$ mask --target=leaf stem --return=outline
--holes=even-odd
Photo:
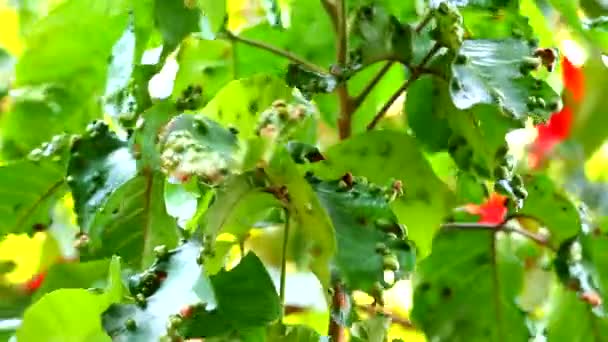
[[[471,223],[451,222],[453,223],[446,223],[441,226],[441,228],[446,229],[454,229],[465,230],[469,229],[486,230],[500,231],[508,233],[513,233],[518,234],[527,238],[533,241],[539,245],[555,251],[555,249],[545,237],[531,232],[526,230],[506,225],[505,223],[497,224]]]
[[[394,63],[393,61],[388,61],[382,68],[370,81],[357,97],[353,99],[351,104],[351,108],[354,112],[362,104],[366,97],[370,94],[373,89],[380,81],[383,77],[390,69]]]
[[[373,119],[367,126],[367,130],[373,130],[375,127],[385,115],[394,102],[400,97],[402,93],[406,91],[411,85],[414,81],[418,79],[424,72],[423,71],[426,64],[435,54],[439,51],[440,47],[437,43],[431,49],[424,57],[418,66],[412,68],[411,74],[409,78],[397,89],[389,99],[378,112]]]
[[[279,56],[284,57],[295,63],[300,65],[312,71],[323,74],[328,74],[328,71],[312,62],[308,61],[301,57],[288,51],[279,48],[261,41],[259,41],[239,36],[236,35],[226,30],[225,36],[229,40],[241,43],[255,47],[272,53]]]
[[[287,269],[286,271],[287,261],[287,248],[289,235],[290,221],[290,216],[289,211],[286,207],[284,211],[285,213],[285,221],[283,242],[282,251],[281,269],[280,284],[280,288],[279,292],[281,304],[283,309],[283,312],[281,318],[281,324],[285,313],[285,295],[286,281],[286,277]]]

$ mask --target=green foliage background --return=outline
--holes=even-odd
[[[608,341],[608,318],[603,300],[608,299],[608,122],[603,87],[608,77],[604,52],[608,49],[607,8],[595,0],[105,0],[0,0],[0,341],[178,341],[201,338],[207,341],[580,341]],[[559,136],[537,168],[527,162],[532,151],[523,137],[565,107],[574,114],[566,137]],[[490,222],[470,209],[498,195],[504,196],[504,215]],[[576,62],[584,98],[574,99],[571,74],[562,75],[564,56]]]

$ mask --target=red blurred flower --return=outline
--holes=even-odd
[[[507,197],[503,195],[496,193],[492,193],[488,199],[483,203],[479,205],[475,204],[468,204],[464,206],[465,211],[471,214],[480,216],[478,222],[478,223],[497,224],[497,225],[503,223],[506,217],[507,211],[506,203]]]
[[[33,294],[42,284],[46,276],[46,271],[43,271],[33,276],[32,278],[22,285],[23,290],[28,294]]]
[[[537,132],[537,136],[530,148],[529,161],[530,168],[538,168],[549,153],[561,142],[567,139],[571,133],[573,118],[573,112],[571,104],[566,102],[566,97],[563,109],[553,114],[547,123],[536,126]],[[574,104],[579,103],[583,99],[585,91],[584,86],[584,75],[581,68],[573,65],[565,56],[562,61],[562,75],[566,94],[571,94],[571,98],[574,102]]]
[[[585,92],[585,84],[584,75],[581,67],[578,67],[571,63],[568,59],[564,57],[562,61],[562,76],[564,84],[565,90],[571,93],[574,101],[578,103],[583,99]]]

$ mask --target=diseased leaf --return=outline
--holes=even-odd
[[[401,223],[407,226],[408,238],[414,242],[421,258],[429,253],[433,236],[441,223],[451,201],[452,196],[447,188],[436,176],[422,154],[413,138],[403,133],[385,130],[386,131],[374,131],[352,137],[352,138],[330,148],[324,154],[327,160],[319,164],[318,169],[323,178],[337,178],[349,172],[356,176],[366,177],[370,182],[378,184],[387,184],[395,180],[402,180],[406,195],[392,203],[391,207]]]
[[[503,241],[493,231],[471,230],[453,230],[440,232],[434,240],[432,254],[420,264],[416,280],[412,318],[421,328],[429,340],[464,341],[526,341],[529,335],[524,314],[517,306],[515,298],[521,288],[522,274],[522,266],[513,261],[512,251],[509,250],[507,241]]]
[[[201,246],[193,242],[189,242],[170,252],[168,260],[164,261],[158,261],[138,276],[135,276],[129,281],[138,285],[142,275],[150,274],[157,279],[159,275],[165,274],[166,278],[159,280],[161,285],[146,297],[145,309],[134,304],[122,304],[113,306],[103,314],[103,328],[115,342],[127,341],[132,342],[157,341],[162,336],[166,334],[168,320],[170,315],[177,314],[183,307],[200,303],[200,300],[193,288],[201,275],[201,269],[196,261]],[[128,330],[125,325],[128,319],[132,319],[137,327],[134,331]],[[201,298],[210,305],[214,305],[215,301],[211,291],[206,298]],[[136,295],[131,289],[131,295]]]
[[[216,184],[235,170],[238,166],[235,154],[239,147],[235,133],[202,115],[193,115],[183,114],[173,118],[164,128],[159,136],[159,142],[158,147],[160,151],[161,170],[171,178],[184,183],[193,176],[199,177],[202,181],[212,184]]]
[[[561,106],[559,97],[545,82],[534,78],[528,71],[540,66],[540,59],[533,57],[534,49],[526,42],[510,39],[498,41],[488,40],[466,40],[459,51],[460,56],[452,67],[453,78],[450,84],[450,90],[455,106],[460,109],[467,109],[478,103],[497,104],[509,115],[516,119],[522,120],[529,116],[539,121],[545,121]]]
[[[312,184],[322,205],[327,211],[332,221],[336,232],[337,250],[334,262],[341,279],[350,290],[363,290],[375,296],[379,286],[388,288],[392,285],[384,280],[385,271],[393,272],[394,282],[404,278],[412,271],[415,264],[415,253],[413,247],[408,243],[406,233],[399,225],[382,190],[376,186],[363,184],[357,178],[351,188],[340,188],[339,181],[323,182],[313,179]],[[362,255],[366,256],[365,260],[360,260]]]
[[[204,40],[189,36],[182,42],[176,59],[179,66],[174,83],[172,97],[175,101],[180,98],[184,101],[187,90],[196,87],[201,87],[200,102],[193,104],[191,109],[195,109],[202,105],[206,105],[226,84],[234,78],[234,64],[232,61],[234,52],[230,43],[225,41],[217,40]],[[207,3],[213,1],[203,0]]]
[[[245,138],[253,136],[255,127],[258,122],[258,115],[272,104],[276,99],[290,100],[292,96],[292,90],[286,86],[284,82],[271,76],[258,74],[248,78],[232,81],[219,91],[212,101],[205,106],[200,112],[204,115],[225,125],[231,125],[237,128],[241,136]]]

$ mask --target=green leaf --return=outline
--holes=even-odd
[[[390,318],[382,315],[378,315],[369,318],[363,321],[355,323],[351,329],[351,332],[356,339],[353,341],[378,342],[384,342],[388,337],[388,332],[391,322]]]
[[[201,101],[201,105],[207,104],[234,76],[234,64],[232,61],[234,52],[230,43],[225,41],[217,40],[206,40],[198,39],[193,36],[189,36],[181,43],[179,51],[176,57],[179,68],[175,78],[173,89],[172,99],[184,98],[185,93],[188,87],[200,86],[202,88]],[[215,1],[203,0],[209,3],[215,3]]]
[[[534,36],[528,18],[520,14],[518,10],[518,1],[512,1],[506,4],[505,8],[488,8],[488,6],[469,6],[463,7],[460,11],[463,17],[465,26],[470,36],[476,39],[496,39],[517,38],[530,39]]]
[[[364,6],[375,5],[385,8],[387,12],[392,14],[401,20],[409,20],[418,19],[418,17],[423,11],[425,4],[423,0],[402,1],[398,0],[352,0],[347,3],[349,14],[354,10]]]
[[[37,157],[11,163],[0,166],[0,188],[2,192],[0,203],[0,212],[2,212],[2,228],[0,228],[0,241],[5,234],[14,233],[33,232],[47,227],[50,223],[49,211],[55,200],[65,192],[65,161],[55,159],[60,155],[52,156],[39,150],[47,155],[41,158]]]
[[[200,225],[201,229],[195,233],[199,238],[204,236],[205,240],[215,241],[218,235],[225,233],[231,234],[235,237],[237,242],[242,241],[247,237],[249,230],[253,228],[256,223],[264,219],[269,209],[282,206],[277,199],[263,188],[264,181],[253,173],[247,173],[231,177],[221,184],[217,192],[215,199],[202,218]],[[231,243],[226,246],[225,241],[217,241],[214,248],[214,252],[210,259],[205,261],[207,274],[216,274],[219,268],[210,265],[217,265],[221,267],[224,263],[225,257],[229,250]]]
[[[580,299],[575,292],[569,290],[564,288],[559,288],[553,301],[555,305],[550,313],[547,329],[547,342],[570,341],[603,341],[608,339],[608,320],[591,311],[589,305]],[[574,321],[572,317],[578,317]]]
[[[466,230],[443,231],[435,238],[431,255],[420,263],[414,295],[414,308],[412,312],[412,318],[424,332],[428,340],[465,341],[526,341],[529,335],[524,314],[516,305],[516,296],[521,288],[522,274],[522,266],[514,259],[513,252],[508,249],[508,241],[501,240],[494,231]]]
[[[458,114],[458,109],[454,107],[449,96],[449,91],[445,83],[431,76],[424,76],[412,84],[408,91],[405,106],[405,111],[407,115],[407,121],[417,140],[421,142],[430,152],[437,152],[447,149],[449,137],[453,134],[448,120],[451,115]]]
[[[394,282],[407,277],[414,267],[415,263],[415,255],[413,247],[408,244],[405,233],[399,225],[382,190],[374,185],[366,185],[357,179],[351,189],[340,189],[339,181],[323,182],[316,180],[311,180],[312,184],[323,207],[327,210],[335,228],[338,248],[335,258],[335,265],[341,278],[350,290],[362,290],[374,295],[378,286],[387,287],[391,285],[384,280],[385,269],[394,273]],[[367,256],[362,260],[361,255]]]
[[[69,263],[55,264],[48,270],[41,287],[35,293],[33,297],[34,302],[46,294],[55,290],[73,288],[105,288],[108,275],[108,268],[110,264],[110,260],[97,260],[83,263]]]
[[[62,289],[51,292],[44,296],[28,309],[25,313],[22,325],[17,332],[17,337],[19,341],[59,340],[64,341],[112,341],[102,329],[101,320],[101,315],[110,305],[119,301],[122,297],[122,284],[120,278],[120,262],[118,258],[114,258],[110,265],[108,285],[104,293],[98,294],[82,289]]]
[[[460,109],[467,109],[478,103],[497,104],[510,116],[523,121],[529,115],[537,120],[544,121],[560,107],[560,100],[558,95],[543,81],[534,78],[529,72],[534,66],[528,64],[541,63],[536,57],[532,57],[535,49],[526,42],[510,39],[498,41],[486,40],[469,40],[465,41],[459,51],[459,56],[452,68],[453,76],[450,86],[450,90],[455,106]]]
[[[171,0],[154,0],[154,21],[162,36],[164,42],[163,47],[163,53],[167,54],[173,51],[183,39],[190,33],[199,31],[199,23],[201,16],[200,9],[196,6],[195,1]]]
[[[32,148],[60,132],[76,133],[82,129],[89,120],[100,116],[100,109],[96,101],[96,96],[103,92],[108,66],[107,59],[115,42],[120,36],[127,25],[129,1],[123,0],[115,0],[100,2],[92,0],[77,0],[64,2],[35,24],[26,36],[26,49],[17,62],[15,87],[20,88],[24,91],[13,99],[15,104],[10,114],[3,117],[4,130],[3,135],[4,142],[3,153],[11,157],[21,156]],[[31,90],[39,94],[32,97]]]
[[[402,180],[406,195],[390,204],[400,222],[407,226],[408,238],[416,243],[416,248],[421,258],[429,253],[432,239],[449,207],[452,196],[446,186],[435,175],[413,138],[402,132],[386,131],[374,131],[358,135],[328,149],[324,155],[327,160],[319,165],[318,170],[323,178],[331,178],[335,179],[349,172],[356,176],[365,176],[371,183],[386,184],[395,180]]]
[[[266,75],[257,74],[248,78],[232,81],[219,91],[212,101],[200,111],[204,115],[225,125],[231,125],[238,129],[241,138],[253,137],[255,133],[255,129],[259,119],[258,115],[272,104],[276,99],[290,100],[292,97],[292,91],[282,80]]]
[[[159,261],[140,275],[149,274],[159,274],[156,272],[164,272],[167,276],[160,284],[159,288],[146,298],[146,307],[142,308],[132,304],[122,304],[111,307],[103,316],[103,329],[108,332],[113,341],[145,342],[152,341],[158,341],[160,337],[166,334],[167,324],[170,315],[179,313],[181,308],[201,302],[193,288],[201,275],[201,268],[196,262],[200,247],[197,243],[189,242],[168,253],[169,257],[167,261]],[[125,326],[126,319],[133,319],[137,328],[133,331],[129,331]],[[211,305],[215,304],[214,295],[210,293],[203,300]]]
[[[365,6],[358,9],[354,15],[355,17],[351,30],[351,36],[354,40],[354,49],[350,56],[354,63],[365,65],[369,65],[382,60],[392,60],[407,64],[411,61],[413,53],[412,38],[413,30],[408,24],[403,24],[393,15],[387,12],[385,8],[378,6]]]
[[[197,0],[198,5],[202,12],[202,14],[207,20],[209,24],[209,28],[213,34],[214,34],[221,30],[224,26],[227,13],[226,12],[227,0]]]
[[[586,158],[590,157],[604,142],[608,134],[608,129],[606,129],[606,116],[602,114],[607,103],[606,98],[598,85],[608,81],[608,70],[598,56],[589,59],[585,64],[582,70],[585,81],[584,85],[585,93],[584,101],[578,106],[572,106],[574,121],[573,126],[572,139],[581,145]]]
[[[555,185],[546,175],[537,175],[524,177],[524,185],[529,195],[524,202],[524,207],[518,212],[522,215],[531,217],[535,219],[548,229],[550,233],[550,240],[553,246],[557,246],[566,240],[575,236],[580,232],[581,226],[581,220],[577,208]]]
[[[126,142],[118,138],[109,128],[106,124],[100,121],[95,121],[87,126],[87,133],[74,142],[71,152],[72,156],[68,168],[68,180],[74,199],[74,207],[78,217],[78,222],[82,231],[89,232],[91,228],[91,223],[98,211],[102,208],[108,197],[122,185],[134,177],[136,173],[136,163],[127,146]]]
[[[150,264],[154,258],[154,247],[164,245],[170,248],[177,244],[178,236],[178,230],[175,220],[167,214],[165,206],[163,193],[164,179],[163,175],[157,172],[142,173],[123,184],[112,193],[108,195],[107,200],[91,220],[89,235],[91,240],[89,252],[93,256],[102,257],[113,255],[120,255],[126,263],[138,269],[142,268]]]
[[[248,253],[235,268],[229,271],[224,270],[210,278],[217,302],[219,313],[230,320],[231,326],[238,330],[265,325],[279,318],[282,311],[277,292],[264,266],[256,255],[252,253]]]
[[[463,138],[464,144],[455,146],[450,152],[456,163],[461,169],[468,170],[473,170],[480,176],[486,178],[496,178],[495,169],[506,165],[505,154],[507,147],[505,136],[508,132],[520,126],[518,122],[503,115],[497,107],[493,105],[480,104],[466,111],[458,111],[449,116],[449,120],[453,133],[452,139]],[[471,160],[467,160],[466,149],[469,148],[472,152]],[[464,159],[462,152],[464,152]]]
[[[329,263],[334,254],[336,247],[335,233],[330,220],[325,212],[312,188],[301,175],[297,166],[291,159],[287,151],[282,148],[276,151],[265,170],[272,185],[286,188],[289,198],[286,204],[293,225],[290,234],[298,238],[297,249],[294,254],[301,265],[309,266],[324,287],[328,289],[330,281]]]
[[[297,0],[290,3],[289,20],[289,26],[285,28],[279,25],[266,24],[258,25],[241,33],[241,36],[251,39],[260,40],[279,48],[293,53],[323,67],[327,67],[334,62],[335,55],[334,38],[332,34],[333,28],[330,18],[324,14],[324,9],[320,1]],[[274,75],[283,75],[289,63],[287,59],[277,56],[269,52],[245,45],[237,43],[237,65],[239,77],[245,77],[259,73],[259,65],[264,65],[266,70]]]

